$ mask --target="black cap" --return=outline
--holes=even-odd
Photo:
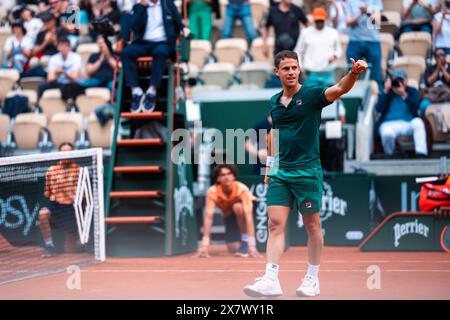
[[[47,21],[54,20],[55,18],[53,14],[51,12],[47,11],[43,13],[42,13],[39,18],[43,21],[45,22]]]

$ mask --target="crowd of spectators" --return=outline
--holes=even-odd
[[[262,14],[255,15],[254,8],[262,1],[250,0],[231,0],[225,5],[217,0],[187,0],[186,6],[181,2],[174,4],[172,0],[54,0],[34,1],[21,1],[7,10],[2,22],[4,30],[9,28],[10,35],[3,40],[2,69],[17,69],[21,78],[32,77],[42,77],[46,80],[38,86],[38,98],[49,88],[59,88],[64,99],[75,99],[85,88],[96,87],[112,88],[114,71],[123,67],[128,74],[126,78],[137,104],[145,100],[146,107],[142,111],[153,111],[164,61],[173,54],[173,36],[166,25],[175,23],[175,33],[190,33],[193,41],[209,41],[213,48],[218,39],[236,38],[236,26],[240,25],[248,45],[242,63],[254,60],[250,50],[259,39],[262,44],[258,50],[267,59],[282,50],[294,50],[299,54],[304,80],[329,85],[335,81],[335,68],[340,63],[348,63],[350,58],[368,60],[370,72],[369,78],[377,83],[379,96],[377,108],[384,123],[380,123],[376,136],[380,135],[384,152],[391,155],[396,136],[405,134],[414,136],[417,154],[426,155],[421,140],[423,124],[418,125],[419,120],[427,114],[428,107],[435,103],[444,103],[439,112],[449,113],[449,103],[450,1],[426,0],[403,0],[400,12],[401,24],[394,36],[397,44],[402,35],[411,32],[426,32],[433,37],[427,56],[422,57],[427,67],[413,86],[408,79],[414,78],[403,70],[394,70],[383,53],[379,21],[386,21],[384,2],[380,0],[362,0],[296,1],[291,0],[267,1]],[[132,75],[135,71],[134,59],[144,55],[153,55],[155,65],[150,83],[148,88],[139,88]],[[110,38],[116,48],[123,48],[121,55],[115,57],[108,48],[103,37],[89,23],[100,17],[108,17],[118,35]],[[78,51],[79,46],[88,43],[96,43],[98,49],[84,59]],[[394,131],[392,122],[400,120],[410,123],[407,130],[403,128]],[[204,64],[215,63],[212,50]],[[390,58],[404,55],[401,51],[394,51]],[[158,42],[170,41],[166,49]],[[139,10],[140,17],[141,21],[135,22]],[[142,38],[130,38],[130,33]],[[140,111],[136,103],[134,111]],[[136,29],[137,22],[142,32]]]

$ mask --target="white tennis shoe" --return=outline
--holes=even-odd
[[[251,297],[276,297],[282,295],[282,292],[279,280],[278,279],[274,280],[270,279],[267,275],[262,276],[264,277],[254,279],[256,282],[252,285],[248,285],[244,287],[244,293]]]
[[[318,278],[308,275],[306,275],[303,280],[301,285],[300,286],[296,291],[296,295],[302,297],[311,297],[318,296],[320,293],[319,282]]]

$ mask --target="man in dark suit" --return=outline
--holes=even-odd
[[[125,48],[121,53],[121,57],[126,83],[132,90],[131,112],[150,112],[154,110],[155,106],[157,88],[160,84],[167,58],[171,57],[175,54],[176,39],[177,35],[182,31],[186,37],[190,33],[189,29],[185,28],[182,22],[182,18],[172,0],[141,0],[133,7],[130,25],[134,35],[133,43]],[[139,57],[149,55],[153,57],[149,87],[144,93],[138,82],[136,60]]]

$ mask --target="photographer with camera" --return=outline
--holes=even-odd
[[[420,96],[418,90],[407,85],[407,75],[405,71],[398,69],[392,75],[392,77],[386,80],[384,86],[384,92],[380,93],[376,109],[381,115],[375,127],[380,136],[385,154],[389,155],[393,155],[395,150],[396,138],[399,136],[413,136],[416,155],[419,157],[426,157],[428,153],[427,146],[425,126],[423,120],[418,115]]]
[[[132,90],[131,112],[151,112],[155,109],[157,89],[160,84],[163,74],[167,58],[174,56],[177,36],[182,30],[186,37],[190,34],[190,30],[184,27],[181,16],[172,0],[140,0],[140,2],[134,5],[130,24],[131,29],[134,33],[134,41],[121,52],[121,59],[126,83]],[[137,74],[136,58],[149,55],[153,57],[151,72],[151,76],[149,86],[145,93],[139,85]]]

